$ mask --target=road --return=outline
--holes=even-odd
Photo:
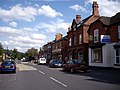
[[[4,73],[0,74],[0,90],[120,90],[120,79],[119,72],[117,71],[106,70],[102,70],[92,69],[87,73],[79,72],[75,72],[77,73],[72,74],[68,72],[63,72],[61,68],[50,68],[47,66],[43,65],[27,64],[23,64],[19,63],[17,64],[18,70],[17,68],[17,73]]]

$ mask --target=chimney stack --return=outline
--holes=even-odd
[[[68,32],[71,31],[71,26],[69,24],[68,31]]]
[[[56,39],[56,41],[61,39],[63,35],[59,33],[57,33],[56,36],[55,41]]]
[[[81,15],[76,15],[76,22],[78,25],[81,21]]]
[[[95,16],[99,16],[99,12],[98,7],[97,0],[94,0],[93,3],[93,8],[92,6],[93,10],[93,15]]]

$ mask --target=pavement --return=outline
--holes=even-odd
[[[31,66],[26,65],[22,64],[17,64],[17,69],[18,67],[19,71],[26,71],[33,70],[37,70],[37,69]]]

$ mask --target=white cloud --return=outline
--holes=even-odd
[[[120,12],[120,1],[118,0],[97,0],[98,5],[99,7],[99,11],[101,16],[108,16],[109,17],[114,15],[118,12]],[[86,3],[86,5],[90,3],[92,4],[94,0],[87,0]]]
[[[32,38],[38,40],[42,40],[47,38],[45,35],[41,34],[32,34]]]
[[[17,27],[17,23],[15,22],[11,22],[10,21],[9,26],[13,27]]]
[[[44,15],[48,17],[52,17],[53,18],[57,16],[64,16],[59,12],[58,12],[53,9],[48,5],[43,5],[43,7],[42,5],[40,9],[39,7],[38,13],[41,15]]]
[[[40,33],[37,30],[33,32],[34,28],[33,29],[28,27],[19,29],[15,29],[11,27],[0,27],[0,35],[4,34],[4,37],[2,37],[6,40],[2,41],[2,43],[5,48],[8,47],[9,47],[9,49],[17,48],[21,51],[24,52],[28,49],[33,47],[38,48],[40,48],[45,42],[46,44],[47,38],[47,36]]]
[[[37,10],[35,8],[31,7],[27,6],[29,7],[23,7],[19,4],[18,4],[14,6],[9,10],[7,10],[0,8],[0,18],[6,21],[12,21],[14,19],[19,19],[27,21],[31,21],[35,19],[35,17],[37,14]]]
[[[40,15],[42,15],[53,18],[57,16],[64,16],[59,12],[58,12],[52,8],[48,5],[44,5],[40,7],[42,8],[35,8],[30,6],[24,7],[21,6],[21,4],[18,4],[12,7],[8,10],[0,8],[0,19],[2,19],[4,21],[13,21],[14,19],[23,20],[30,22],[34,20],[35,20],[35,16]],[[39,7],[38,3],[37,5],[36,3],[35,6]]]
[[[39,5],[37,4],[34,5],[37,7],[39,7]]]
[[[77,5],[75,5],[68,7],[76,11],[80,11],[81,10],[83,12],[87,12],[86,8],[76,4]]]
[[[17,29],[15,29],[11,27],[0,27],[0,32],[1,34],[10,35],[23,35],[26,34],[22,31]]]
[[[48,33],[59,33],[57,32],[62,33],[66,33],[68,29],[68,25],[69,27],[70,23],[68,23],[61,19],[56,20],[58,21],[47,23],[40,23],[37,27],[37,28],[42,29],[43,29]]]

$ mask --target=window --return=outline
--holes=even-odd
[[[82,44],[82,35],[80,33],[79,38],[79,44]]]
[[[120,64],[120,48],[118,49],[116,49],[116,61],[115,62],[116,64]]]
[[[76,45],[76,36],[74,36],[74,45]]]
[[[71,46],[71,42],[72,42],[70,37],[69,42],[69,46]]]
[[[102,58],[101,48],[96,48],[98,49],[93,49],[93,53],[92,62],[95,63],[102,63],[102,59],[101,56]]]
[[[72,53],[70,51],[69,56],[69,60],[72,59]]]
[[[76,25],[74,25],[73,28],[74,31],[76,31]]]
[[[82,52],[78,52],[78,58],[79,60],[83,60],[83,56]]]
[[[118,39],[120,39],[120,26],[118,26]]]
[[[56,49],[58,49],[58,43],[56,43]]]
[[[94,43],[100,42],[99,41],[99,30],[97,29],[95,30],[94,31]]]

